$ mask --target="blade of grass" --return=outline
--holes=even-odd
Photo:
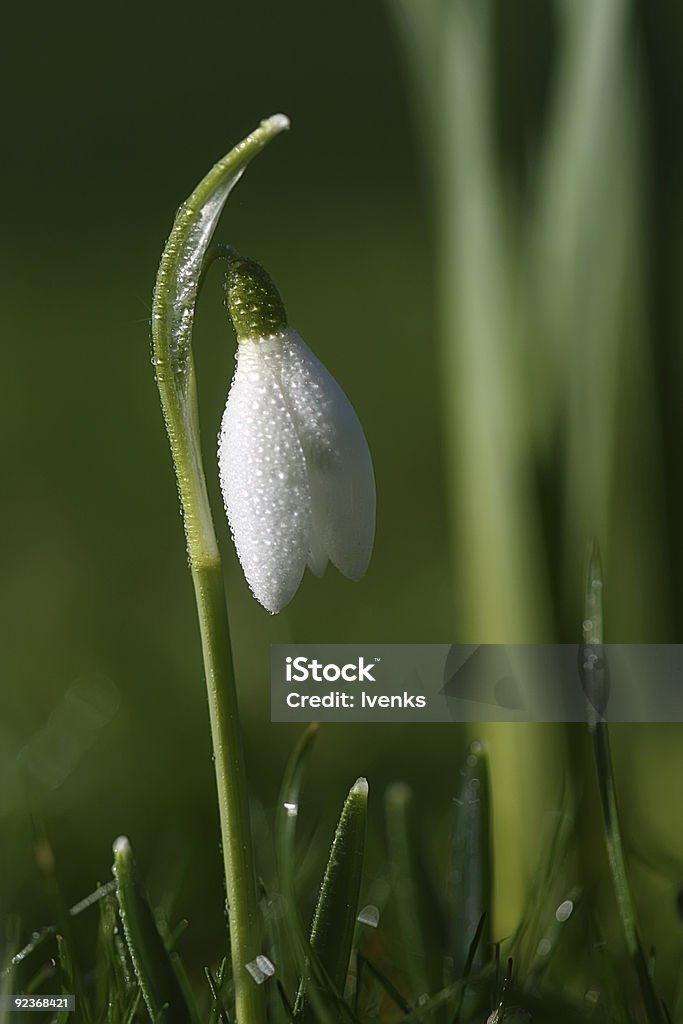
[[[276,846],[281,874],[287,879],[293,876],[293,869],[296,853],[295,846],[297,822],[301,790],[319,728],[318,723],[312,723],[305,731],[296,746],[289,760],[280,789],[276,819]]]
[[[528,357],[538,383],[531,405],[538,413],[535,435],[550,460],[552,445],[562,445],[562,623],[574,622],[585,538],[595,533],[608,545],[615,591],[612,614],[635,639],[666,637],[663,532],[650,526],[662,516],[660,448],[657,437],[659,415],[644,292],[643,126],[639,59],[632,42],[631,5],[625,0],[583,5],[559,0],[558,68],[537,178],[536,208],[531,218],[530,289],[536,315]],[[640,587],[629,586],[635,576]]]
[[[187,1024],[196,1018],[187,1000],[159,930],[145,890],[137,870],[129,841],[124,837],[119,837],[114,844],[114,868],[117,885],[117,897],[128,948],[150,1017],[154,1021],[160,1021],[164,1024]]]
[[[585,1024],[589,1018],[585,1007],[576,1005],[553,994],[546,994],[535,996],[512,986],[506,993],[506,1008],[504,1007],[500,1016],[494,1019],[495,1024],[533,1024],[537,1022],[557,1024]],[[622,1017],[611,1017],[610,1021],[620,1020],[620,1024],[625,1024]]]
[[[282,902],[278,895],[272,896],[261,879],[259,885],[259,905],[264,923],[265,937],[268,954],[277,971],[276,986],[285,993],[291,982],[292,957],[288,955],[288,941],[282,917]],[[282,1000],[273,1000],[270,1009],[275,1024],[287,1024],[291,1016]]]
[[[37,972],[23,988],[23,994],[30,995],[36,993],[47,980],[52,979],[56,976],[57,972],[53,960],[41,966]],[[69,988],[62,991],[71,992]]]
[[[400,943],[404,952],[403,962],[414,1001],[417,1005],[440,989],[443,978],[443,959],[440,941],[440,929],[435,909],[430,900],[431,893],[425,891],[425,873],[421,864],[414,819],[414,802],[412,792],[405,783],[395,783],[386,791],[385,804],[386,824],[394,903],[396,910]]]
[[[113,1013],[123,1016],[127,1000],[133,990],[138,990],[133,978],[133,969],[128,958],[125,946],[118,933],[118,905],[115,895],[109,893],[99,904],[100,916],[98,936],[98,964],[101,965],[97,972],[96,985],[96,1003],[101,1016],[113,1005]]]
[[[116,887],[115,879],[99,887],[93,892],[68,909],[68,913],[71,918],[79,915],[87,909],[96,904],[115,891]]]
[[[643,1004],[650,1024],[664,1024],[664,1015],[661,1002],[655,992],[637,926],[637,920],[630,885],[620,826],[615,782],[607,723],[601,716],[589,715],[589,729],[592,739],[598,786],[603,815],[607,855],[619,916],[626,945],[638,983]],[[593,542],[589,553],[585,585],[585,604],[584,639],[586,643],[602,647],[604,641],[604,624],[603,620],[604,592],[601,562],[597,544]]]
[[[358,959],[359,963],[358,976],[358,982],[360,987],[361,974],[362,968],[365,968],[375,979],[386,993],[400,1010],[405,1014],[409,1014],[413,1008],[390,980],[369,960],[358,950]]]
[[[127,1013],[123,1020],[123,1024],[131,1024],[136,1019],[139,1005],[142,999],[142,994],[140,989],[138,989],[132,996],[131,1003]]]
[[[311,724],[304,733],[294,750],[288,764],[280,791],[276,819],[276,842],[278,867],[285,910],[285,919],[292,949],[298,965],[300,974],[309,973],[315,982],[308,994],[319,1019],[327,1024],[339,1024],[340,1019],[350,1022],[356,1022],[355,1016],[343,1001],[343,993],[339,992],[310,942],[298,906],[295,877],[296,852],[296,833],[301,790],[318,728],[317,724]]]
[[[59,966],[61,979],[61,992],[66,995],[74,993],[76,988],[76,982],[71,952],[63,935],[57,934],[56,938],[58,951]],[[78,1011],[84,1020],[88,1020],[90,1015],[86,1012],[86,1008],[83,1004],[82,993],[78,993],[77,1000],[79,1002]],[[63,1010],[57,1016],[56,1020],[57,1024],[68,1024],[70,1010]]]
[[[516,960],[528,966],[525,980],[533,984],[537,979],[537,973],[547,962],[547,958],[538,959],[539,943],[544,939],[548,939],[549,913],[550,902],[553,921],[556,907],[565,899],[570,883],[567,878],[570,862],[570,850],[576,827],[576,817],[573,794],[570,784],[565,779],[558,794],[550,839],[544,842],[533,875],[535,882],[528,895],[523,916],[516,929],[511,945]],[[578,899],[581,891],[576,890],[573,898]]]
[[[477,927],[476,931],[469,948],[464,970],[462,976],[467,977],[471,974],[474,961],[479,949],[486,922],[486,914],[482,914]],[[454,1024],[459,1024],[467,989],[463,989],[458,999],[453,1019]]]
[[[337,991],[343,994],[350,961],[362,874],[366,832],[368,787],[366,779],[360,778],[351,788],[344,804],[335,835],[324,875],[310,933],[310,945]],[[295,1005],[295,1017],[304,1024],[314,1024],[315,1010],[310,998],[310,990],[317,982],[306,971],[301,982]]]
[[[223,1024],[230,1024],[229,1018],[221,998],[216,981],[209,967],[205,967],[204,971],[212,998],[213,1002],[211,1009],[211,1021],[219,1020]]]
[[[491,958],[491,925],[492,881],[490,827],[490,799],[487,755],[481,744],[475,741],[471,745],[460,770],[459,788],[454,801],[454,818],[449,876],[449,928],[447,953],[452,963],[449,980],[465,974],[472,942],[481,925],[482,929],[477,951],[470,967],[477,974]]]
[[[468,596],[458,604],[461,642],[517,643],[544,640],[553,634],[545,596],[546,577],[537,504],[531,486],[531,403],[526,400],[527,380],[521,359],[523,331],[519,314],[519,262],[511,248],[512,233],[496,159],[492,96],[494,60],[490,27],[492,5],[484,0],[461,0],[457,4],[393,0],[390,5],[421,107],[417,121],[422,157],[431,172],[433,182],[437,301],[443,408],[455,556],[457,560],[457,593]]]
[[[574,888],[567,894],[565,899],[558,905],[547,908],[545,916],[546,926],[532,952],[529,965],[526,971],[524,983],[525,989],[532,990],[538,987],[541,979],[550,965],[556,952],[559,941],[566,931],[566,926],[570,919],[574,919],[581,903],[582,891],[578,888]]]
[[[420,1006],[412,1010],[410,1014],[403,1018],[402,1024],[420,1024],[424,1021],[428,1021],[451,1004],[457,1007],[467,988],[477,991],[485,991],[490,984],[493,971],[490,965],[481,974],[464,977],[446,986]]]
[[[304,960],[301,947],[307,944],[306,932],[299,908],[295,884],[297,856],[296,844],[297,826],[301,792],[313,748],[319,729],[318,723],[311,723],[304,732],[295,747],[289,759],[279,793],[275,826],[276,849],[286,929],[289,937],[298,978],[303,970]]]
[[[4,968],[2,973],[2,977],[9,977],[15,968],[20,964],[49,937],[55,934],[56,930],[55,926],[50,925],[43,928],[36,932],[29,942],[16,953],[11,956],[8,963]]]

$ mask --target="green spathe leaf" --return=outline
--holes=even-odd
[[[490,957],[490,918],[492,883],[488,759],[482,744],[474,741],[470,747],[460,771],[460,783],[454,803],[454,818],[449,881],[449,928],[447,953],[452,959],[452,978],[464,975],[472,943],[484,916],[484,922],[471,965],[473,973],[479,973]]]
[[[160,933],[144,887],[138,874],[129,840],[125,837],[119,837],[114,844],[114,868],[117,884],[117,897],[127,943],[144,999],[152,1021],[162,1024],[188,1024],[195,1019],[189,1006]]]
[[[200,450],[192,351],[191,346],[196,304],[206,255],[227,198],[249,163],[273,138],[290,126],[286,115],[277,114],[261,122],[260,126],[214,165],[179,209],[161,259],[154,291],[152,321],[153,358],[161,401],[180,491],[189,556],[192,566],[218,560],[218,553],[208,500]]]
[[[368,784],[364,778],[359,778],[351,788],[344,804],[331,849],[318,900],[311,929],[310,943],[311,949],[337,991],[343,995],[351,955],[362,873],[367,817]],[[295,1007],[295,1015],[299,1021],[309,1023],[316,1019],[314,1009],[306,991],[308,986],[315,983],[307,971],[302,980]]]
[[[154,354],[160,388],[174,390],[180,398],[188,401],[190,388],[191,340],[196,301],[205,257],[227,198],[250,161],[271,139],[290,126],[286,115],[276,114],[262,121],[259,127],[215,164],[179,209],[160,264],[154,294],[153,319]]]

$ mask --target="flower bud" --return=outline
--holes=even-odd
[[[350,579],[358,580],[368,568],[375,532],[375,481],[368,444],[353,407],[339,385],[288,323],[282,302],[270,277],[255,262],[231,253],[227,281],[227,304],[238,339],[236,367],[221,426],[218,457],[221,487],[229,523],[244,573],[255,597],[271,614],[280,611],[296,593],[306,566],[321,576],[329,560]]]

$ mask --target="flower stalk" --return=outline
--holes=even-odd
[[[152,321],[153,359],[180,495],[190,567],[194,585],[201,638],[214,753],[227,897],[236,1020],[241,1024],[260,1024],[266,1018],[262,991],[252,980],[245,966],[262,952],[247,796],[245,764],[221,561],[213,524],[201,454],[192,346],[195,307],[206,254],[227,197],[252,158],[290,124],[282,114],[269,118],[217,163],[180,208],[161,260],[154,293]]]

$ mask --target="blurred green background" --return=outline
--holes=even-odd
[[[230,541],[213,466],[216,434],[232,371],[235,343],[223,312],[218,274],[203,294],[195,343],[209,484],[223,550],[252,789],[268,816],[295,731],[269,723],[269,644],[273,642],[438,642],[471,639],[463,591],[448,439],[439,295],[449,294],[439,257],[443,223],[424,120],[388,6],[206,2],[200,6],[151,3],[32,5],[6,14],[2,86],[4,121],[2,282],[3,464],[2,712],[0,716],[0,909],[21,912],[27,931],[51,918],[34,852],[37,835],[48,835],[64,900],[73,903],[110,875],[112,839],[130,834],[157,898],[174,873],[184,870],[178,912],[192,919],[185,941],[197,960],[214,956],[224,940],[217,819],[197,627],[173,476],[150,362],[149,319],[154,272],[176,208],[216,159],[270,112],[285,111],[293,128],[254,163],[229,202],[217,236],[264,263],[281,290],[291,321],[352,397],[373,451],[378,487],[377,544],[369,574],[355,586],[331,570],[322,582],[308,576],[288,610],[271,619],[249,595]],[[640,289],[638,343],[649,372],[646,399],[615,382],[621,443],[612,466],[616,495],[598,532],[625,537],[618,556],[607,550],[607,579],[617,579],[608,639],[623,642],[680,641],[683,637],[683,468],[680,460],[683,233],[683,76],[679,52],[683,15],[677,5],[641,2],[624,7],[634,129],[625,128],[638,156],[636,225],[628,236]],[[507,203],[521,202],[545,166],[537,160],[557,75],[561,19],[555,5],[539,0],[491,7],[493,149]],[[627,833],[638,852],[636,887],[647,936],[681,944],[674,894],[683,878],[681,810],[672,810],[665,784],[683,769],[680,728],[665,726],[616,731],[616,762]],[[329,822],[353,778],[366,773],[375,794],[398,775],[417,784],[426,814],[447,804],[466,735],[456,727],[326,727],[318,747],[310,794],[312,817],[329,805]],[[497,830],[513,839],[500,866],[501,928],[512,922],[558,794],[567,735],[552,728],[491,737]],[[537,494],[552,627],[533,638],[574,642],[581,619],[580,562],[568,570],[561,535],[568,497],[555,471],[557,435],[548,431],[548,457],[539,457]],[[543,362],[533,362],[541,394],[546,392]]]

